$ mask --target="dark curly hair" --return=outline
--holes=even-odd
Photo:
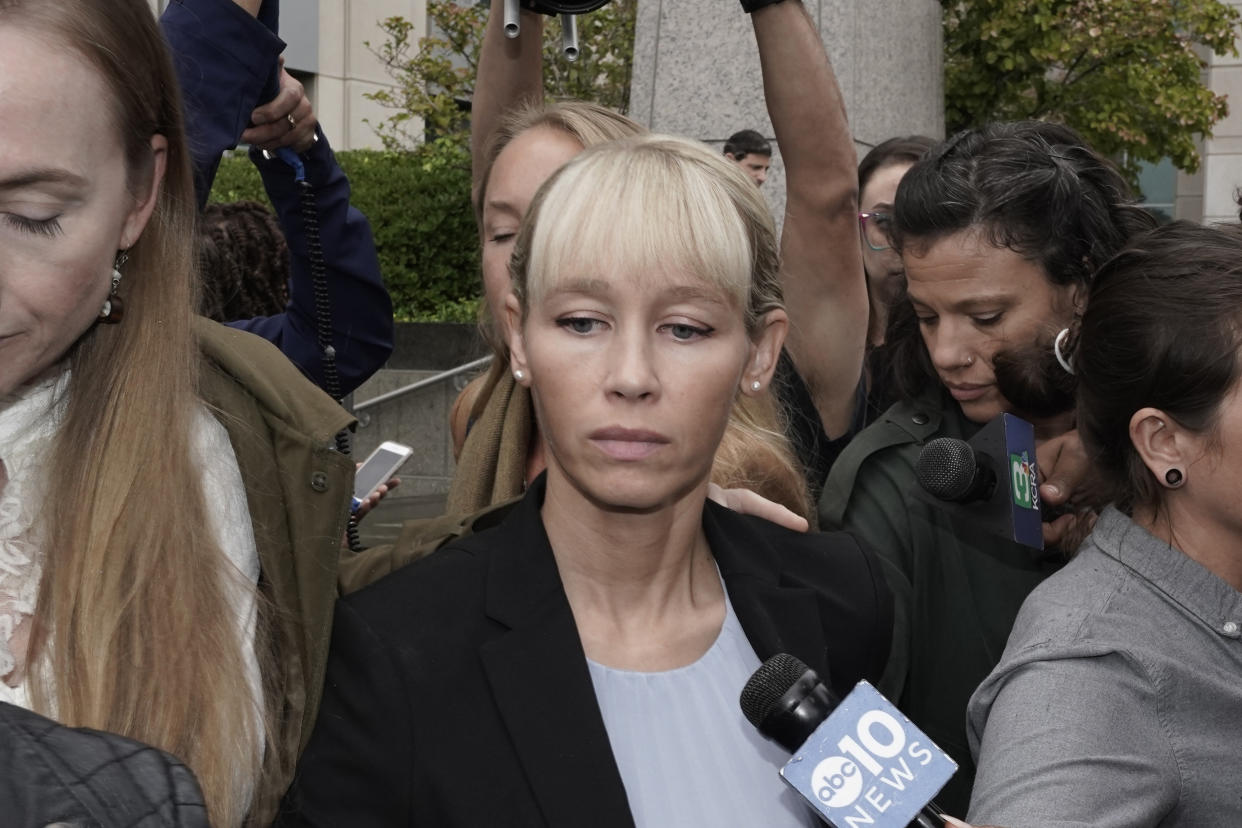
[[[988,243],[1012,250],[1038,265],[1052,284],[1089,286],[1094,270],[1119,250],[1132,236],[1155,226],[1155,219],[1135,205],[1128,186],[1113,164],[1091,149],[1074,130],[1056,123],[1024,121],[992,124],[959,133],[930,152],[905,175],[898,189],[893,224],[895,245],[901,250],[923,251],[944,238],[968,230],[977,230]],[[1059,367],[1051,350],[1056,331],[1047,331],[1037,342],[1019,343],[993,358],[999,391],[1020,411],[1038,417],[1069,410],[1073,404],[1074,380]],[[901,297],[891,310],[886,339],[893,355],[894,379],[901,396],[909,398],[924,392],[937,379],[908,299]]]
[[[273,315],[283,311],[288,301],[288,282],[290,274],[290,252],[276,216],[263,204],[253,201],[208,204],[200,216],[198,250],[202,282],[200,314],[221,322]]]

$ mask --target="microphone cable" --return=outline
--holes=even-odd
[[[327,280],[327,268],[321,239],[317,204],[314,189],[307,179],[302,159],[289,147],[281,147],[272,154],[265,152],[267,156],[275,155],[293,169],[307,244],[314,300],[316,339],[320,353],[324,390],[336,401],[343,404],[344,397],[341,388],[335,348],[333,344],[332,309]],[[346,528],[347,544],[351,552],[357,553],[364,550],[358,531],[358,516],[351,511]],[[351,435],[347,428],[334,435],[336,449],[348,458],[352,454]]]

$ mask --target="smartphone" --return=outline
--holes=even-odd
[[[356,471],[353,498],[353,508],[356,510],[363,500],[371,494],[382,484],[388,481],[412,454],[412,447],[390,441],[386,441],[376,448]]]

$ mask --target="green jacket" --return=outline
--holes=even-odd
[[[258,337],[199,318],[195,331],[205,360],[200,388],[204,401],[227,430],[244,482],[261,566],[260,590],[265,602],[260,612],[268,611],[277,619],[275,649],[279,675],[263,677],[279,688],[280,707],[276,736],[267,746],[267,770],[250,812],[254,824],[270,824],[279,800],[292,778],[294,762],[311,735],[321,694],[335,598],[338,562],[348,514],[354,469],[352,459],[334,450],[333,435],[354,423],[352,416],[302,375],[273,345]]]
[[[897,602],[895,636],[890,662],[880,687],[920,728],[957,761],[961,769],[936,800],[951,813],[965,814],[975,770],[966,739],[966,707],[971,694],[999,661],[1020,605],[1032,589],[1061,565],[1063,559],[991,535],[914,496],[914,465],[925,441],[941,436],[969,439],[980,428],[966,419],[955,401],[938,389],[917,401],[897,403],[849,444],[832,469],[819,504],[820,526],[848,530],[888,562],[888,572]]]

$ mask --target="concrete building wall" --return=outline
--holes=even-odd
[[[1186,185],[1185,201],[1189,211],[1198,201],[1201,213],[1196,217],[1205,222],[1236,221],[1239,212],[1234,197],[1242,187],[1242,58],[1212,54],[1206,74],[1208,84],[1215,92],[1228,96],[1230,104],[1229,115],[1215,126],[1213,137],[1204,141],[1202,145],[1203,163],[1199,175],[1179,177],[1179,202],[1183,199],[1182,184]],[[1231,5],[1242,9],[1242,0],[1231,0]]]
[[[367,42],[377,45],[384,40],[378,23],[387,17],[402,16],[415,24],[414,41],[426,34],[427,0],[286,0],[281,6],[281,35],[288,45],[285,53],[286,67],[303,80],[325,134],[336,150],[377,147],[381,144],[366,121],[380,122],[389,114],[382,107],[366,99],[365,95],[391,84],[382,62],[367,48]],[[168,4],[168,0],[147,0],[158,15]]]
[[[720,148],[729,134],[750,127],[772,139],[773,133],[764,104],[757,49],[750,22],[738,4],[719,0],[639,0],[630,115],[654,130],[698,138]],[[840,84],[860,156],[871,146],[894,135],[920,133],[943,137],[943,109],[941,3],[933,0],[803,0],[815,20]],[[784,174],[777,146],[765,193],[777,217],[783,214]]]
[[[377,104],[364,98],[368,94],[391,84],[382,62],[365,46],[368,41],[377,46],[384,40],[378,22],[388,17],[402,16],[415,24],[414,41],[426,35],[426,0],[317,0],[318,34],[319,49],[313,98],[326,134],[334,147],[342,149],[377,147],[381,144],[366,121],[377,122],[384,120],[389,113]],[[304,11],[300,3],[282,5],[282,16],[296,8],[299,15]],[[289,61],[291,68],[301,68]]]

